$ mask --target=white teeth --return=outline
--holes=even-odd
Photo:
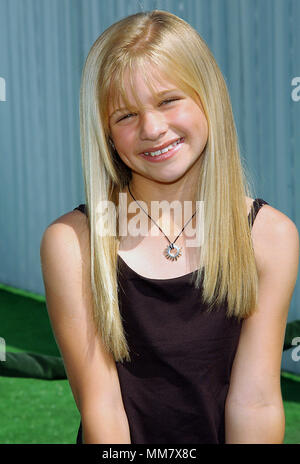
[[[176,145],[179,143],[180,143],[181,139],[178,139],[177,141],[171,144],[167,147],[164,148],[164,149],[153,152],[146,152],[143,154],[149,156],[147,155],[155,156],[159,155],[163,153],[165,153],[170,150]]]

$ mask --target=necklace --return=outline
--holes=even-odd
[[[128,189],[131,196],[134,200],[145,213],[154,223],[157,226],[167,239],[170,245],[166,247],[164,251],[164,256],[168,259],[173,261],[177,261],[177,260],[182,254],[181,252],[182,248],[175,245],[175,243],[178,238],[181,234],[187,225],[192,219],[196,213],[197,209],[193,215],[185,225],[174,241],[175,242],[171,242],[158,225],[152,218],[142,207],[137,201],[132,194],[128,184]]]

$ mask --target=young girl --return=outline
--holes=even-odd
[[[169,12],[155,10],[129,16],[110,26],[94,43],[87,58],[82,79],[80,112],[83,168],[86,202],[54,221],[45,231],[41,244],[41,259],[48,311],[55,336],[63,358],[71,388],[81,417],[76,443],[218,444],[223,443],[282,443],[284,438],[284,412],[280,386],[281,357],[288,311],[297,276],[299,248],[298,230],[289,218],[260,198],[253,198],[242,168],[232,110],[225,82],[211,53],[197,32],[187,23]],[[157,214],[157,202],[162,206],[162,214]]]

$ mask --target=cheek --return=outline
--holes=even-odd
[[[114,139],[116,148],[118,153],[118,155],[121,159],[126,165],[131,164],[131,161],[134,157],[134,147],[136,147],[136,145],[135,140],[131,131],[127,128],[125,129],[127,130],[119,130]]]
[[[206,118],[204,114],[198,109],[192,113],[190,112],[181,113],[177,120],[178,124],[185,133],[193,137],[201,135],[201,137],[206,139],[208,135],[208,126]]]
[[[208,135],[208,125],[207,120],[204,113],[198,108],[196,113],[196,110],[195,112],[195,116],[194,120],[195,124],[195,128],[201,133],[202,137],[205,137],[205,139]]]
[[[182,127],[186,127],[188,129],[194,127],[201,127],[205,128],[207,125],[207,123],[205,115],[201,110],[198,105],[194,104],[181,109],[176,115],[176,122],[182,126]]]
[[[130,147],[130,134],[128,130],[125,130],[119,129],[112,132],[113,139],[118,152],[121,153],[125,152],[125,154],[129,145]]]

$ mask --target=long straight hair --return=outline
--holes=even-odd
[[[114,227],[118,219],[119,192],[131,181],[131,171],[109,144],[110,131],[108,116],[108,106],[109,98],[115,101],[121,97],[129,105],[124,84],[124,75],[128,70],[131,77],[132,91],[135,95],[134,78],[137,69],[141,69],[150,87],[151,83],[147,71],[149,62],[171,78],[182,89],[199,98],[208,122],[208,140],[202,155],[202,160],[195,200],[203,203],[204,240],[195,281],[195,287],[203,286],[201,297],[209,312],[218,306],[226,303],[226,316],[242,319],[251,315],[257,305],[258,279],[250,228],[247,217],[246,196],[251,197],[251,188],[242,165],[230,99],[224,78],[211,52],[196,30],[180,18],[166,11],[154,10],[149,12],[141,12],[124,18],[107,28],[94,43],[86,59],[82,77],[80,96],[80,123],[82,162],[91,248],[91,280],[94,302],[93,313],[96,333],[100,334],[107,350],[111,351],[116,361],[131,360],[118,303],[118,252],[120,241],[119,231]],[[117,208],[107,215],[98,214],[98,205],[106,201],[112,202]],[[106,234],[98,233],[105,228]]]

